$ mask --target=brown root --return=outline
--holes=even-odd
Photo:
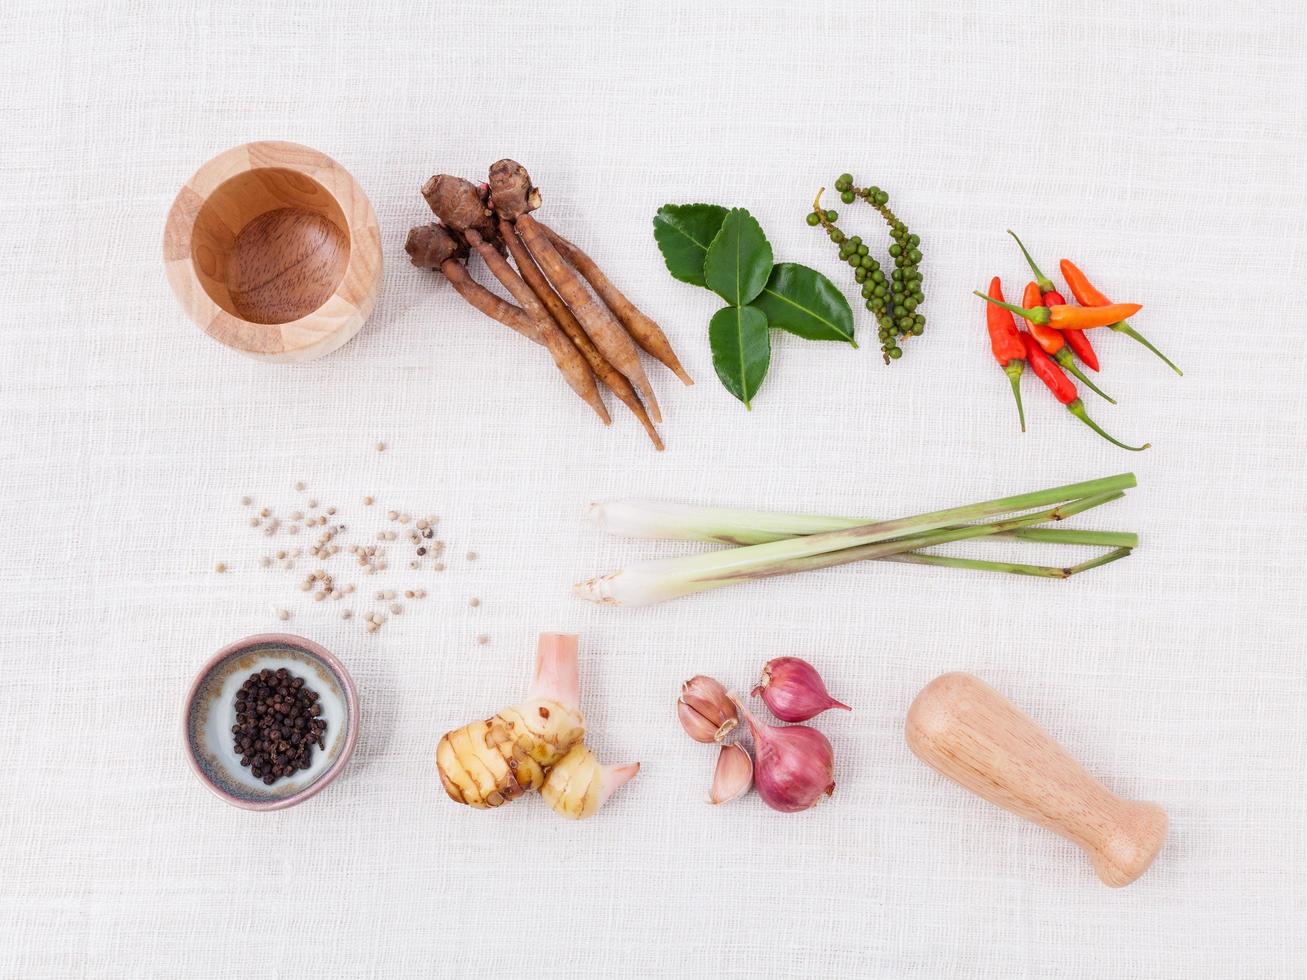
[[[520,308],[504,300],[474,280],[462,262],[450,258],[443,264],[440,270],[459,294],[471,305],[484,314],[507,326],[533,342],[544,344],[533,320]]]
[[[553,356],[556,365],[570,386],[596,413],[605,425],[611,424],[611,418],[603,402],[590,366],[550,316],[532,291],[499,251],[474,229],[468,229],[465,234],[469,244],[482,258],[495,276],[521,306],[524,314],[532,320],[537,335]]]
[[[515,231],[513,224],[501,219],[499,226],[502,241],[506,244],[521,276],[559,326],[580,352],[596,375],[638,418],[656,449],[661,452],[665,445],[630,382],[602,356],[567,306],[549,284]]]
[[[596,302],[575,272],[557,251],[532,216],[523,213],[514,224],[522,240],[546,277],[568,306],[603,356],[635,386],[655,422],[661,422],[662,418],[655,394],[640,362],[635,344],[622,326],[604,306]]]
[[[463,298],[477,310],[514,330],[533,342],[544,344],[537,330],[535,322],[520,308],[504,300],[473,280],[462,259],[467,249],[440,225],[433,223],[410,229],[405,246],[412,262],[416,267],[440,271]]]
[[[502,217],[511,221],[540,207],[541,197],[538,188],[534,187],[525,168],[512,159],[501,159],[491,166],[489,174],[489,201],[494,210]]]
[[[494,239],[495,226],[492,214],[478,188],[464,179],[442,174],[431,177],[422,187],[422,195],[438,218],[449,228],[459,233],[473,228],[484,237]]]
[[[593,260],[582,250],[544,224],[540,224],[549,239],[563,256],[587,281],[595,292],[622,324],[630,335],[646,352],[666,366],[686,385],[692,385],[693,381],[681,365],[666,336],[657,323],[642,312],[613,284]]]
[[[461,258],[467,254],[467,248],[456,240],[445,227],[435,222],[411,228],[406,239],[405,248],[413,265],[423,269],[438,270],[446,260],[453,258]]]

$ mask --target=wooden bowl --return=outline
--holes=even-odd
[[[337,350],[358,332],[374,305],[380,285],[382,262],[379,228],[371,204],[351,175],[330,157],[308,147],[289,142],[269,141],[244,144],[222,153],[203,165],[181,189],[168,214],[163,245],[167,277],[184,311],[208,334],[229,347],[258,359],[281,362],[302,362]]]

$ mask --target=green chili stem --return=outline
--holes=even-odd
[[[1010,380],[1014,397],[1018,408],[1021,432],[1026,432],[1026,424],[1019,382],[1024,369],[1024,361],[1013,359],[1004,366],[1004,370]]]
[[[1109,324],[1111,330],[1127,335],[1144,346],[1167,364],[1178,375],[1183,376],[1183,372],[1168,358],[1163,354],[1156,347],[1140,334],[1125,321]]]
[[[1071,413],[1099,434],[1108,441],[1121,448],[1136,452],[1150,448],[1151,444],[1146,443],[1138,447],[1128,445],[1111,436],[1089,417],[1080,398],[1076,398],[1066,406]]]
[[[1029,265],[1041,292],[1056,292],[1056,286],[1049,278],[1045,276],[1036,264],[1021,240],[1014,231],[1008,228],[1007,233],[1013,237]]]
[[[1117,404],[1116,400],[1101,390],[1074,362],[1071,351],[1068,347],[1063,347],[1054,356],[1058,363],[1090,389],[1111,404]]]
[[[1027,308],[997,300],[979,291],[972,290],[974,294],[990,303],[1008,310],[1038,325],[1048,325],[1051,318],[1051,310],[1045,306]]]

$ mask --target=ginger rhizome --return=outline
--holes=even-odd
[[[550,769],[541,788],[541,794],[556,812],[571,819],[583,819],[594,814],[614,792],[637,774],[639,769],[638,763],[615,766],[602,765],[592,751],[582,743],[574,745],[562,759]]]
[[[437,767],[443,787],[452,800],[480,809],[495,808],[533,790],[540,790],[551,807],[563,816],[579,820],[596,812],[614,791],[637,774],[640,765],[603,766],[583,743],[586,726],[579,710],[578,637],[561,633],[540,635],[533,681],[527,699],[490,717],[446,733],[437,746]]]
[[[440,271],[469,304],[546,348],[569,385],[607,425],[610,421],[599,387],[608,387],[637,417],[657,450],[664,447],[653,423],[662,421],[660,408],[638,353],[642,350],[668,367],[687,385],[692,383],[660,327],[625,296],[586,253],[533,216],[543,200],[524,167],[506,158],[490,167],[489,183],[478,186],[452,175],[434,175],[422,187],[422,195],[440,222],[412,228],[405,245],[414,266]],[[475,252],[512,300],[506,300],[472,279],[466,267],[470,252]]]

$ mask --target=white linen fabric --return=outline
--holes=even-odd
[[[1307,962],[1307,662],[1303,652],[1307,325],[1299,298],[1307,273],[1307,12],[1298,0],[1018,2],[511,4],[6,0],[0,20],[0,273],[8,306],[0,336],[0,610],[0,976],[121,976],[1298,977]],[[881,563],[734,588],[649,609],[596,608],[571,599],[569,583],[638,559],[692,548],[604,538],[581,520],[588,500],[625,495],[812,512],[895,516],[1130,470],[1140,487],[1080,524],[1141,533],[1135,556],[1066,583]],[[351,170],[376,206],[387,260],[384,295],[360,336],[336,354],[296,367],[255,363],[211,342],[178,311],[160,267],[162,220],[177,189],[202,162],[227,146],[266,137],[319,147]],[[404,232],[430,217],[417,189],[441,170],[477,179],[506,154],[524,162],[544,191],[546,219],[597,257],[616,283],[662,323],[698,385],[688,389],[650,363],[667,418],[658,455],[620,404],[605,431],[538,350],[466,306],[443,281],[406,263]],[[771,375],[748,413],[716,383],[705,334],[715,297],[669,278],[652,241],[650,218],[661,203],[707,201],[750,208],[782,259],[812,264],[855,293],[828,240],[803,222],[815,191],[846,169],[882,187],[923,242],[928,333],[887,368],[859,307],[860,350],[775,335]],[[271,815],[225,807],[187,771],[178,735],[182,696],[199,664],[224,643],[283,625],[336,651],[356,677],[364,715],[358,752],[341,779],[303,806]],[[1116,792],[1164,804],[1173,829],[1155,868],[1123,892],[1102,887],[1074,847],[965,793],[912,758],[901,735],[906,706],[925,682],[950,668],[975,671],[1031,714]],[[596,819],[573,826],[531,798],[487,815],[453,805],[439,789],[432,758],[439,733],[513,702],[523,691],[538,630],[581,633],[583,704],[601,757],[644,767]],[[770,656],[806,656],[855,712],[817,719],[837,750],[836,795],[801,816],[771,813],[755,795],[716,810],[704,802],[716,753],[685,738],[673,715],[679,681],[705,671],[742,690]],[[1028,433],[1020,436],[1006,380],[989,355],[977,289],[999,272],[1014,295],[1028,276],[1005,228],[1017,228],[1050,273],[1068,255],[1112,294],[1146,304],[1135,324],[1183,366],[1183,379],[1123,336],[1094,335],[1117,408],[1087,396],[1086,407],[1111,432],[1155,447],[1129,455],[1096,438],[1027,378]],[[442,516],[451,567],[376,636],[298,591],[293,574],[258,567],[271,542],[247,528],[240,495],[289,511],[297,479],[371,533],[383,524],[359,500]],[[839,206],[849,231],[888,244],[869,208]],[[410,572],[394,567],[359,588],[406,588]]]

